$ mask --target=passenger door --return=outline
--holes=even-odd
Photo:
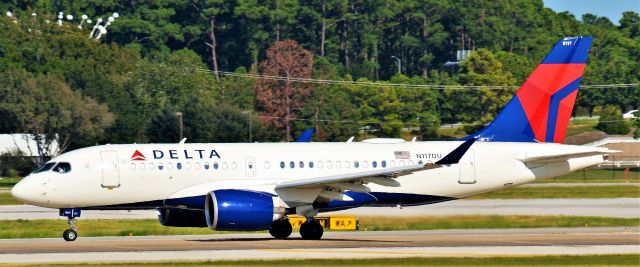
[[[100,152],[102,171],[102,182],[101,186],[104,188],[116,188],[120,186],[119,179],[119,174],[118,155],[116,151],[110,150],[108,151],[102,151]]]
[[[472,184],[476,183],[475,159],[474,149],[469,149],[465,154],[460,160],[459,164],[459,184]]]

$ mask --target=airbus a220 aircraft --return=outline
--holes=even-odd
[[[402,206],[423,205],[452,200],[519,185],[564,174],[604,162],[606,154],[614,152],[606,149],[562,144],[580,83],[592,37],[569,37],[559,41],[491,124],[479,132],[459,141],[407,142],[400,139],[370,139],[359,142],[327,143],[202,143],[102,145],[75,150],[55,157],[19,182],[11,191],[16,199],[33,205],[60,209],[60,215],[68,217],[69,228],[64,233],[65,240],[72,241],[77,237],[74,219],[80,216],[80,210],[115,210],[154,209],[158,211],[160,223],[166,226],[183,227],[208,227],[215,230],[268,230],[276,238],[286,238],[293,232],[286,216],[296,214],[308,218],[299,231],[303,239],[321,239],[323,227],[313,219],[318,213],[367,206]]]

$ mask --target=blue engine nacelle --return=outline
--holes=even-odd
[[[286,206],[279,198],[268,193],[244,190],[225,189],[212,191],[207,195],[205,207],[205,216],[208,227],[215,230],[264,230],[269,228],[272,222],[285,216]]]

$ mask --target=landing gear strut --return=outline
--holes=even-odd
[[[274,238],[279,239],[285,239],[291,235],[292,231],[292,227],[288,219],[284,218],[279,220],[274,221],[269,229],[269,232]]]
[[[75,241],[78,236],[77,232],[78,228],[75,224],[75,218],[80,217],[80,209],[60,209],[60,216],[66,216],[68,220],[67,219],[67,224],[69,224],[69,229],[65,230],[63,233],[63,237],[65,241]]]
[[[322,237],[323,233],[323,228],[321,224],[317,221],[316,221],[311,218],[307,218],[307,220],[301,225],[300,230],[300,234],[304,240],[318,240]]]

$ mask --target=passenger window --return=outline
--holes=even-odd
[[[318,168],[321,169],[323,168],[323,162],[322,161],[318,161]]]
[[[346,168],[350,168],[350,162],[349,161],[345,161],[344,164]]]
[[[227,162],[223,162],[222,164],[222,168],[226,170],[228,167],[228,163]]]
[[[173,164],[171,163],[167,163],[167,169],[169,170],[173,170]]]
[[[328,168],[332,168],[333,166],[333,165],[332,161],[327,161],[327,165],[326,163],[327,167]]]
[[[400,162],[399,160],[399,165],[400,167],[404,167],[405,165],[405,161],[401,160]]]
[[[216,169],[220,168],[219,167],[219,164],[216,162],[213,163],[213,168]]]
[[[193,165],[189,162],[188,161],[185,165],[185,166],[187,170],[191,170],[192,166]]]
[[[232,162],[231,165],[232,169],[235,169],[233,170],[237,169],[237,163],[236,162]]]
[[[136,164],[135,163],[131,163],[130,166],[131,171],[135,171],[136,169]]]
[[[396,162],[397,161],[393,160],[391,162],[391,167],[396,167]]]
[[[336,166],[339,170],[342,166],[342,165],[341,161],[337,161],[336,164]]]
[[[410,166],[414,165],[414,163],[411,159],[410,161],[409,159],[408,166]]]
[[[295,167],[295,163],[292,161],[290,161],[290,168],[294,169],[293,168]]]
[[[145,165],[144,163],[140,163],[138,166],[138,170],[140,171],[144,171],[145,169]]]
[[[299,162],[299,167],[302,168],[304,168],[304,162],[302,161]]]
[[[314,166],[314,165],[313,161],[309,161],[308,165],[309,163],[309,168],[313,168]]]
[[[149,165],[149,169],[152,170],[156,169],[155,168],[155,164],[151,163]]]
[[[285,162],[283,161],[280,162],[280,166],[283,170],[285,167]]]
[[[195,163],[194,164],[195,170],[200,170],[201,168],[201,163],[197,162]]]
[[[71,171],[71,166],[69,163],[65,162],[60,162],[54,167],[53,171],[60,173],[67,173]]]
[[[363,166],[364,168],[368,168],[369,164],[368,161],[363,161]]]
[[[209,168],[209,163],[207,162],[205,162],[204,165],[205,170],[208,170]]]
[[[377,161],[372,161],[372,167],[375,168],[377,167]]]
[[[163,170],[164,166],[163,167],[163,163],[158,163],[158,168],[159,170]]]
[[[265,162],[264,164],[264,168],[267,169],[271,168],[270,167],[270,163],[269,162]]]
[[[421,160],[419,160],[418,163],[420,165],[424,165],[423,161]]]
[[[381,163],[382,168],[386,168],[387,165],[385,160],[382,160]]]
[[[181,163],[177,163],[176,166],[178,170],[181,170],[182,168],[182,164]]]
[[[356,159],[354,162],[354,166],[355,168],[359,168],[359,163]]]

